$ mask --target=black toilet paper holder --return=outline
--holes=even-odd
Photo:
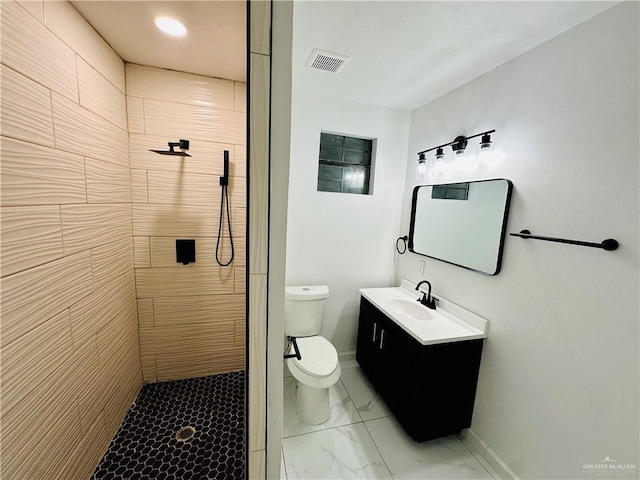
[[[290,348],[292,344],[295,352],[295,354],[285,354],[284,357],[286,359],[295,357],[297,360],[301,360],[301,355],[297,344],[296,337],[288,336],[289,344],[287,351],[290,351]]]

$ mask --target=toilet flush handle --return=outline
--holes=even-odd
[[[289,348],[287,348],[287,351],[290,351],[290,346],[293,345],[295,353],[296,354],[285,354],[284,357],[286,359],[295,357],[297,360],[301,360],[301,355],[297,344],[296,337],[290,336],[288,336],[289,344]]]

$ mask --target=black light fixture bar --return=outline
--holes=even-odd
[[[454,145],[460,143],[460,137],[456,137],[453,141],[434,147],[421,151],[417,153],[419,155],[427,153],[436,149]],[[483,132],[469,136],[464,137],[465,140],[467,140],[478,137],[483,135],[487,135],[495,132],[495,129]]]

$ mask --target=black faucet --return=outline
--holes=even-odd
[[[417,299],[420,303],[430,309],[436,310],[436,306],[435,299],[431,295],[431,285],[429,281],[425,280],[419,282],[416,286],[415,291],[419,291],[420,286],[425,283],[428,285],[428,290],[426,294],[423,292],[422,298]]]

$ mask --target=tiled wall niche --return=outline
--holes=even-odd
[[[243,83],[130,64],[126,64],[126,82],[129,128],[136,280],[143,376],[146,382],[165,381],[220,373],[243,369],[245,361],[246,155],[246,87]],[[220,215],[221,187],[218,179],[223,173],[223,150],[229,151],[230,165],[229,200],[235,257],[230,266],[222,267],[216,263],[215,254]],[[196,239],[196,262],[185,265],[176,262],[175,239]],[[149,149],[168,150],[167,144],[180,139],[190,140],[189,157],[166,156],[153,153]],[[226,212],[223,227],[224,237],[221,243],[221,260],[227,261],[230,253]]]
[[[1,58],[2,103],[1,148],[1,298],[2,302],[1,375],[2,479],[89,478],[141,386],[133,255],[130,174],[128,151],[124,63],[67,2],[27,2],[1,1]]]

